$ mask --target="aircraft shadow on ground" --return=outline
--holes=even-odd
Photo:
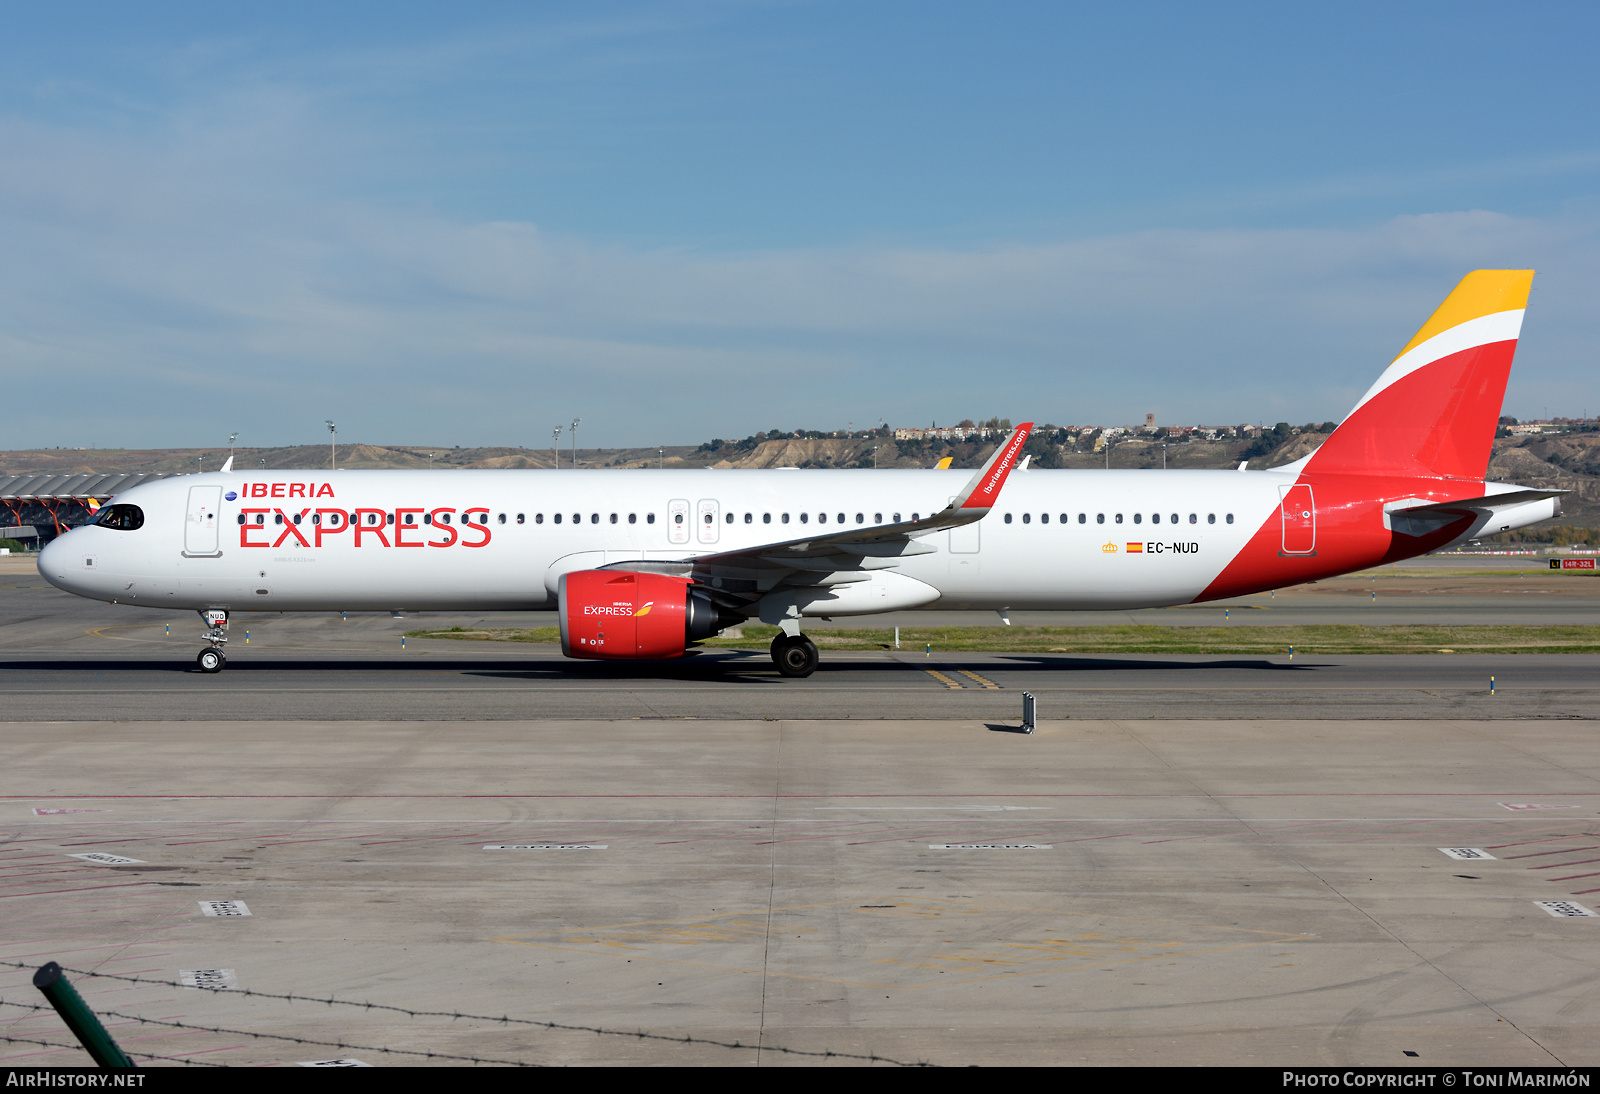
[[[547,679],[605,681],[717,681],[777,683],[781,680],[766,654],[740,651],[709,651],[667,661],[580,661],[533,655],[527,661],[491,664],[468,658],[449,659],[398,657],[299,659],[268,657],[256,659],[237,651],[219,678],[234,674],[254,676],[299,673],[315,675],[416,673],[465,675],[507,679]],[[1033,673],[1126,672],[1194,673],[1224,670],[1297,673],[1339,667],[1332,663],[1304,661],[1290,664],[1262,659],[1182,660],[1080,656],[1005,656],[1001,661],[945,656],[925,662],[914,658],[866,661],[830,661],[825,653],[818,674],[849,673],[858,677],[890,677],[924,669],[986,673],[1021,671]],[[136,675],[181,673],[203,675],[188,658],[121,660],[82,658],[54,658],[0,661],[0,674],[118,672]]]

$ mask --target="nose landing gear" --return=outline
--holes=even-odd
[[[790,636],[780,633],[772,642],[771,655],[778,671],[783,676],[800,678],[807,677],[815,671],[819,662],[819,653],[814,643],[803,635]]]
[[[223,647],[227,640],[228,613],[224,610],[204,610],[199,613],[206,624],[208,629],[203,636],[210,645],[196,656],[196,664],[203,673],[219,673],[226,664],[226,659]]]

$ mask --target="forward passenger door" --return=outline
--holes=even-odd
[[[186,517],[183,556],[188,557],[217,557],[221,553],[218,547],[220,530],[218,516],[222,490],[221,486],[194,486],[189,489]]]

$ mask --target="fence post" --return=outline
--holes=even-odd
[[[123,1052],[66,978],[59,964],[53,961],[39,968],[34,975],[33,983],[53,1006],[68,1027],[100,1067],[111,1069],[137,1069],[137,1065]]]

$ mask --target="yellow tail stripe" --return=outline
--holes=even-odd
[[[1400,356],[1438,334],[1462,323],[1493,313],[1525,309],[1535,270],[1478,270],[1467,274],[1401,352]]]

